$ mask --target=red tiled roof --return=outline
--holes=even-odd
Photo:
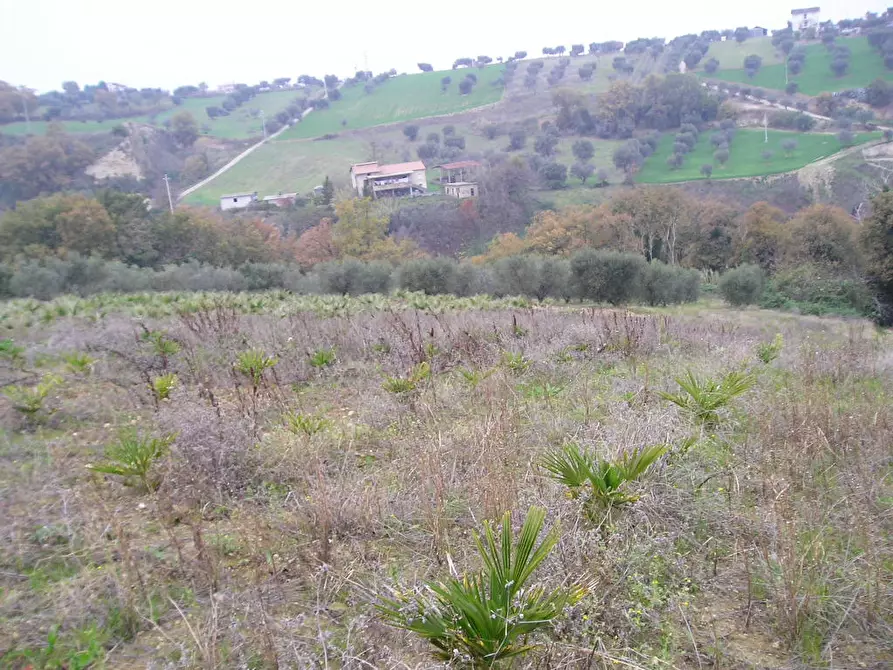
[[[379,171],[379,164],[376,162],[370,162],[368,163],[364,163],[356,164],[351,167],[351,173],[358,175],[374,173]]]
[[[461,161],[445,164],[438,166],[442,169],[458,169],[480,167],[480,163],[476,161],[470,160]]]

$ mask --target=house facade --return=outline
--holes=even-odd
[[[257,201],[258,197],[257,191],[250,193],[244,193],[224,195],[220,197],[220,206],[221,210],[228,210],[245,208]]]
[[[810,28],[818,28],[820,21],[820,7],[811,7],[791,10],[791,22],[792,26],[795,31],[804,31]]]
[[[351,185],[360,197],[371,196],[374,200],[383,197],[410,197],[427,192],[428,185],[425,165],[420,161],[414,161],[405,163],[380,165],[377,161],[354,164],[350,169]]]
[[[459,199],[479,196],[479,188],[477,182],[477,175],[481,165],[476,161],[468,160],[439,165],[440,181],[445,195]]]
[[[262,199],[263,202],[273,204],[279,207],[288,207],[293,206],[297,198],[297,193],[280,193],[277,194],[266,196]]]

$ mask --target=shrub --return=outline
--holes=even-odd
[[[532,507],[528,512],[518,537],[514,538],[511,526],[511,512],[506,512],[502,519],[500,537],[496,538],[489,522],[484,523],[484,537],[474,536],[483,569],[475,574],[449,578],[446,582],[431,582],[409,594],[395,592],[391,598],[384,598],[378,608],[386,620],[395,626],[415,633],[432,644],[435,658],[448,662],[467,656],[470,667],[493,667],[501,661],[519,656],[534,648],[528,638],[533,632],[551,625],[566,607],[579,601],[586,593],[586,587],[554,588],[529,584],[532,575],[558,542],[558,527],[554,528],[537,544],[544,525],[545,509]]]
[[[571,276],[576,296],[583,299],[614,304],[625,304],[639,294],[641,282],[647,266],[645,259],[640,255],[587,249],[579,252],[571,258]]]
[[[778,358],[783,347],[783,336],[778,332],[772,342],[762,342],[757,344],[755,351],[758,359],[762,362],[767,365]]]
[[[762,269],[757,265],[745,264],[726,272],[719,281],[719,290],[722,296],[730,305],[741,306],[757,304],[764,289],[765,277]]]
[[[334,347],[321,347],[309,355],[309,363],[311,367],[318,369],[329,367],[335,364],[337,357]]]
[[[282,415],[283,426],[290,432],[296,435],[304,435],[309,438],[316,434],[325,430],[332,425],[332,421],[321,416],[303,414],[289,410]]]
[[[176,386],[178,379],[176,374],[172,373],[166,373],[155,378],[152,382],[152,391],[157,401],[165,400],[169,399],[171,393]]]
[[[496,296],[516,296],[520,295],[535,296],[538,292],[540,280],[540,270],[538,261],[535,257],[526,255],[517,255],[497,260],[492,266],[493,292]]]
[[[44,402],[49,394],[61,383],[61,379],[53,375],[45,375],[40,382],[33,386],[13,385],[3,387],[0,391],[10,402],[14,410],[24,416],[27,421],[32,422],[36,421],[40,412],[44,409]]]
[[[665,305],[697,301],[700,285],[700,274],[694,270],[668,265],[660,261],[654,261],[648,263],[643,274],[641,298],[649,305]]]
[[[359,295],[369,293],[387,293],[390,287],[391,275],[391,267],[382,263],[365,263],[351,259],[345,261],[325,263],[319,268],[320,287],[323,292],[345,295]]]
[[[400,269],[397,284],[403,290],[423,292],[429,295],[454,293],[456,284],[457,264],[453,261],[442,257],[437,258],[413,260],[402,265]]]

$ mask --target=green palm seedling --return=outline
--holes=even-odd
[[[237,371],[249,379],[255,389],[261,384],[265,371],[275,366],[279,360],[276,357],[268,356],[261,350],[255,349],[251,349],[239,353],[235,362],[234,367]]]
[[[315,368],[320,369],[334,365],[336,358],[335,348],[320,348],[312,353],[309,358],[309,364]]]
[[[44,407],[44,402],[50,393],[62,382],[56,375],[45,375],[39,383],[33,386],[13,385],[3,388],[0,392],[7,397],[15,410],[24,416],[27,420],[32,421],[36,419],[38,414]]]
[[[517,538],[513,536],[510,512],[502,517],[500,536],[496,537],[490,524],[485,522],[483,538],[475,534],[476,545],[483,563],[482,571],[427,584],[411,593],[395,593],[393,598],[384,598],[377,607],[386,620],[394,626],[411,631],[426,640],[435,648],[434,657],[473,668],[493,667],[503,660],[524,654],[535,647],[528,636],[549,626],[568,606],[577,603],[586,593],[589,586],[579,585],[557,589],[528,584],[534,572],[548,556],[558,541],[558,528],[554,527],[537,543],[544,526],[545,509],[531,507]]]
[[[169,399],[171,393],[176,386],[178,381],[177,375],[173,373],[166,373],[155,378],[152,382],[152,389],[155,396],[156,400],[160,401]]]
[[[154,463],[165,455],[175,436],[167,435],[159,438],[148,436],[140,436],[134,431],[122,431],[119,435],[117,442],[107,448],[105,456],[108,462],[101,464],[92,464],[87,466],[90,470],[101,473],[120,476],[126,479],[136,478],[148,492],[157,489],[160,482],[157,478],[150,477],[150,471]]]
[[[382,386],[386,390],[396,395],[404,395],[416,390],[421,383],[430,377],[431,373],[430,365],[426,360],[411,369],[408,375],[404,377],[396,376],[392,377],[388,376]]]
[[[496,370],[491,368],[491,369],[485,371],[476,369],[461,369],[460,372],[465,383],[472,389],[476,389],[482,382],[493,374]]]
[[[332,421],[326,418],[314,415],[308,415],[292,411],[288,411],[283,414],[282,419],[285,428],[290,432],[296,435],[306,435],[308,438],[323,431],[332,425]]]
[[[502,356],[502,362],[513,374],[520,375],[527,371],[531,367],[532,362],[520,352],[516,353],[505,351]]]
[[[597,510],[614,507],[635,501],[637,497],[627,492],[627,483],[640,479],[657,459],[666,452],[666,446],[658,445],[635,449],[614,461],[598,460],[591,454],[583,450],[576,443],[570,443],[559,449],[548,452],[542,459],[540,463],[552,478],[568,487],[573,498],[584,496],[584,507],[592,518]]]
[[[150,342],[154,353],[161,358],[163,368],[167,369],[170,358],[180,351],[180,345],[175,341],[167,337],[163,332],[157,331],[151,331],[145,334],[145,339]]]
[[[783,347],[783,336],[779,333],[774,336],[773,342],[762,342],[757,345],[755,353],[760,361],[767,365],[778,358]]]
[[[4,359],[18,367],[24,362],[24,356],[25,348],[19,345],[16,345],[12,339],[8,338],[0,339],[0,359]]]
[[[89,373],[95,360],[86,353],[76,352],[62,355],[62,359],[65,361],[67,369],[71,372],[79,374],[84,374]]]
[[[721,420],[720,412],[728,406],[733,399],[743,394],[754,386],[757,380],[755,375],[733,370],[718,380],[698,378],[689,370],[686,375],[675,379],[681,391],[680,393],[658,392],[661,397],[673,403],[691,416],[695,423],[710,428],[717,426]]]

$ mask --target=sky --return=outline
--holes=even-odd
[[[394,3],[347,0],[308,3],[300,0],[266,0],[261,5],[205,0],[26,0],[0,0],[0,80],[44,91],[60,88],[62,81],[73,80],[82,85],[102,80],[138,87],[172,88],[185,84],[252,83],[303,74],[351,76],[356,69],[417,71],[416,62],[429,62],[437,69],[448,69],[456,57],[507,56],[521,49],[539,55],[542,47],[649,37],[671,37],[705,30],[757,25],[771,29],[785,27],[792,7],[813,6],[766,0],[727,3],[722,0],[643,0],[609,9],[591,0],[565,0],[554,5],[520,0],[485,0],[471,3],[425,2]],[[885,10],[888,0],[847,1],[821,2],[822,19],[839,20]]]

